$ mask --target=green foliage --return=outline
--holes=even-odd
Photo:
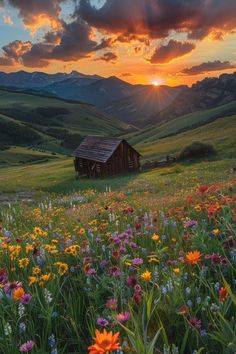
[[[18,124],[16,122],[3,119],[0,118],[0,137],[1,143],[10,145],[13,144],[22,144],[27,145],[38,142],[42,139],[41,138],[39,134],[30,128],[24,125]]]
[[[185,147],[183,149],[180,153],[179,156],[179,160],[195,159],[199,159],[199,158],[211,156],[216,154],[216,151],[213,145],[196,141],[198,142],[193,142],[192,144]]]
[[[69,132],[69,131],[65,129],[50,128],[46,130],[47,134],[63,141],[60,143],[66,148],[71,149],[76,149],[83,139],[83,137],[79,134],[73,134]]]

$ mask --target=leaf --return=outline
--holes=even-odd
[[[161,328],[160,328],[155,335],[153,339],[149,345],[148,348],[147,354],[153,354],[154,348],[159,335],[161,330],[163,329]]]

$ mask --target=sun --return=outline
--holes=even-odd
[[[161,85],[161,80],[157,79],[153,79],[155,80],[152,80],[151,84],[155,87],[157,87]]]

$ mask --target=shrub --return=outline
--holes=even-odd
[[[216,151],[213,145],[206,143],[199,142],[197,141],[198,142],[193,142],[193,143],[183,148],[179,155],[179,160],[194,159],[210,156],[216,154]]]
[[[10,146],[6,145],[0,145],[0,151],[2,151],[10,149]]]

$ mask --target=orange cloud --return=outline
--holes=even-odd
[[[9,25],[12,26],[13,25],[13,21],[11,17],[10,16],[6,16],[4,15],[3,17],[4,23]]]
[[[54,29],[59,29],[61,26],[61,21],[59,18],[61,11],[60,3],[67,1],[65,0],[32,0],[28,1],[16,0],[8,0],[9,4],[19,10],[19,14],[23,20],[25,27],[30,29],[31,33],[35,33],[39,28],[50,26]]]
[[[195,44],[190,42],[182,42],[174,40],[170,40],[167,45],[163,45],[158,47],[155,51],[151,57],[149,61],[153,64],[159,64],[167,63],[171,61],[176,58],[180,57],[190,52],[194,49],[195,49]]]

